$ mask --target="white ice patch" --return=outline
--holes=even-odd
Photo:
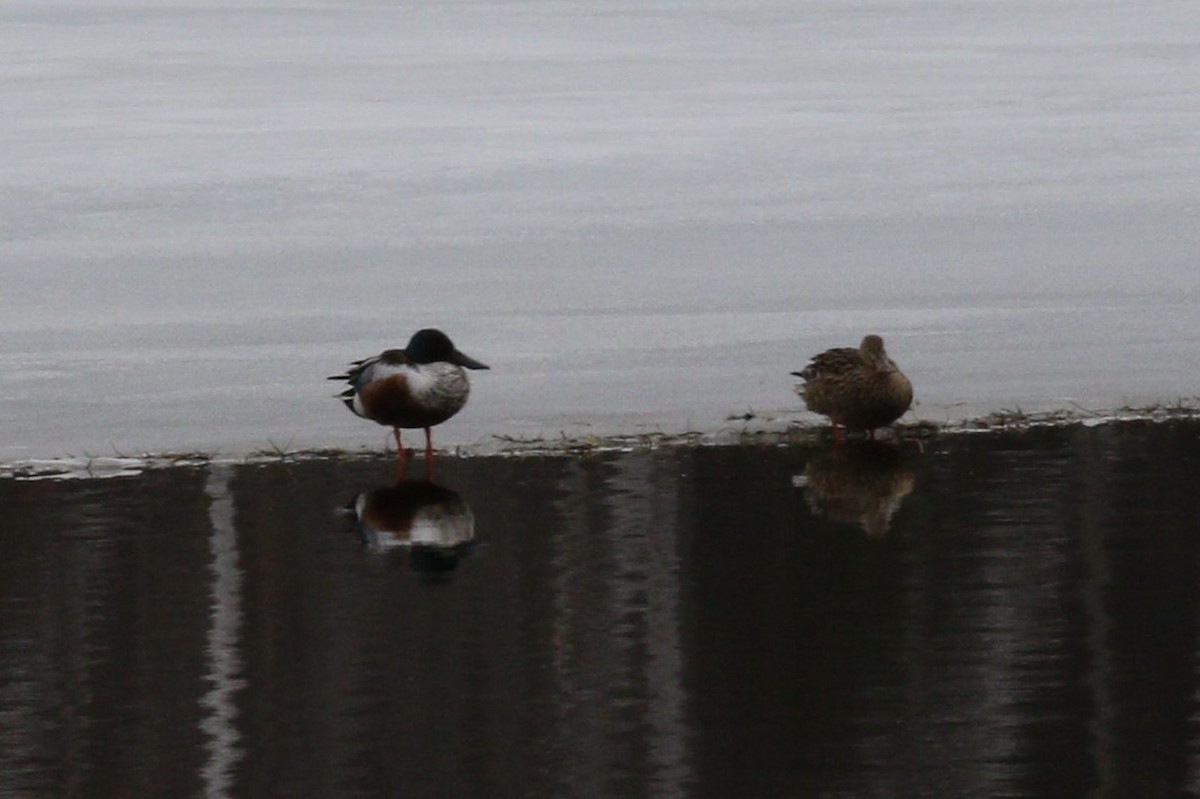
[[[13,0],[0,4],[5,190],[0,197],[2,462],[82,452],[253,452],[283,441],[297,448],[379,447],[383,437],[330,400],[324,377],[355,355],[397,345],[420,326],[438,326],[495,369],[473,383],[471,405],[443,435],[442,442],[597,433],[720,431],[732,411],[801,407],[788,376],[812,353],[879,332],[939,422],[1011,407],[1054,407],[1061,396],[1087,397],[1096,407],[1173,402],[1196,394],[1200,360],[1197,188],[1200,183],[1200,103],[1195,102],[1200,4],[1168,0],[1122,3],[789,2],[604,3],[599,0],[444,3]]]

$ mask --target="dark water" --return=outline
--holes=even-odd
[[[1136,797],[1184,795],[1200,785],[1200,423],[1128,424],[933,439],[924,446],[720,447],[569,457],[439,461],[438,491],[415,484],[363,498],[366,535],[340,509],[364,491],[387,488],[390,463],[321,461],[154,471],[135,478],[0,483],[0,796],[485,797],[507,796]],[[424,546],[397,546],[393,528],[411,521]]]

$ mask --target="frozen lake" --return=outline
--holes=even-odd
[[[0,201],[0,402],[4,423],[0,459],[191,449],[231,453],[276,447],[382,447],[385,431],[346,413],[323,378],[353,360],[405,342],[417,327],[439,326],[493,371],[475,375],[473,402],[435,437],[442,446],[508,435],[720,428],[729,414],[753,411],[778,423],[802,417],[787,374],[815,351],[878,331],[918,389],[915,417],[942,420],[1004,408],[1119,407],[1200,395],[1200,233],[1196,224],[1200,174],[1200,5],[1169,0],[1128,3],[725,0],[687,3],[537,2],[284,2],[11,0],[0,7],[0,137],[5,163]]]

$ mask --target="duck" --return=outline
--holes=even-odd
[[[453,571],[460,558],[470,553],[474,543],[474,517],[469,505],[458,491],[428,481],[411,480],[360,492],[344,509],[353,517],[361,540],[368,550],[375,553],[408,552],[410,564],[414,570],[435,573]]]
[[[883,340],[879,335],[871,334],[863,338],[858,348],[845,347],[830,349],[816,355],[802,371],[791,373],[804,381],[795,388],[810,411],[827,416],[833,425],[835,439],[841,438],[844,429],[863,431],[873,440],[876,429],[892,424],[911,407],[913,396],[912,384],[886,352]]]
[[[330,380],[346,381],[350,386],[337,396],[355,415],[392,428],[398,450],[397,481],[403,480],[406,457],[400,430],[423,428],[425,435],[425,461],[427,478],[432,480],[433,458],[431,428],[449,420],[465,406],[470,392],[470,383],[465,370],[487,370],[488,366],[460,352],[445,333],[435,328],[425,328],[414,333],[404,349],[388,349],[377,355],[353,362],[345,373],[329,376]]]
[[[894,443],[875,440],[852,440],[830,450],[814,452],[807,462],[802,476],[793,479],[793,484],[803,488],[806,503],[814,514],[832,522],[857,525],[871,537],[880,537],[889,530],[894,515],[916,484],[916,470],[911,458]]]

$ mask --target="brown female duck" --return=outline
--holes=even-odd
[[[791,373],[805,381],[795,389],[811,411],[828,416],[833,424],[835,436],[840,436],[842,427],[867,431],[872,438],[875,429],[891,424],[910,408],[913,397],[912,384],[885,352],[882,338],[877,335],[866,335],[858,348],[834,348],[816,355],[804,370]]]
[[[803,486],[805,502],[814,514],[833,522],[855,524],[873,538],[888,532],[893,517],[906,497],[913,491],[916,480],[915,466],[908,454],[892,442],[851,440],[829,449],[814,448],[806,463],[803,475],[792,479],[797,486]]]

